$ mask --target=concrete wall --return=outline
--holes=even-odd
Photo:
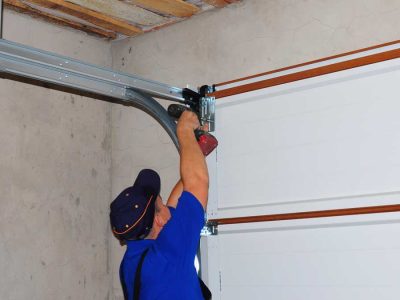
[[[310,0],[299,1],[295,0],[246,0],[241,3],[232,5],[226,8],[206,13],[179,24],[136,38],[113,43],[113,67],[127,72],[136,73],[149,78],[181,87],[188,83],[193,86],[209,83],[215,83],[348,51],[399,39],[400,35],[400,2],[395,0],[354,0],[350,1]],[[154,121],[139,111],[124,107],[114,106],[112,114],[113,123],[112,129],[113,177],[112,196],[117,195],[123,187],[131,183],[141,167],[153,167],[159,171],[163,179],[162,194],[166,198],[170,189],[178,177],[178,156],[167,136]],[[117,273],[119,264],[124,248],[112,242],[112,261],[114,276],[113,284],[115,299],[122,299]]]
[[[110,197],[111,138],[110,133],[111,104],[104,102],[16,82],[0,79],[0,86],[0,249],[0,299],[9,300],[34,299],[40,300],[69,299],[110,299],[109,248],[110,232],[108,222],[108,208]],[[4,20],[4,38],[104,66],[111,64],[109,43],[78,32],[47,24],[6,10]]]

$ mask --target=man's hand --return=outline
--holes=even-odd
[[[194,112],[190,111],[184,111],[178,121],[177,127],[177,131],[178,135],[188,132],[188,131],[193,132],[200,127],[200,123],[198,118],[196,114]]]

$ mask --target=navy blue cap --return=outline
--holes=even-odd
[[[110,218],[112,230],[116,237],[122,240],[131,239],[142,239],[148,235],[152,227],[155,211],[155,202],[160,192],[160,177],[156,171],[148,169],[143,169],[138,175],[133,185],[123,190],[111,204],[110,207]]]

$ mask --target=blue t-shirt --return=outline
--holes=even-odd
[[[121,282],[125,285],[128,297],[128,300],[136,300],[133,296],[135,274],[142,253],[147,249],[149,249],[142,266],[141,277],[141,281],[140,300],[172,300],[203,300],[198,278],[194,264],[195,256],[198,248],[200,236],[200,232],[204,225],[204,211],[202,206],[195,196],[188,192],[184,191],[180,198],[176,209],[169,207],[171,214],[171,218],[163,228],[156,240],[127,241],[127,249],[120,267]]]

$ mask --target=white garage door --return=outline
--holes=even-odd
[[[210,204],[211,217],[230,217],[392,204],[400,203],[400,58],[389,61],[217,100],[217,135],[220,145],[214,159],[210,159],[212,180],[212,198],[215,204]],[[380,214],[220,226],[218,236],[207,237],[208,249],[208,278],[216,299],[329,300],[400,300],[400,213]]]

